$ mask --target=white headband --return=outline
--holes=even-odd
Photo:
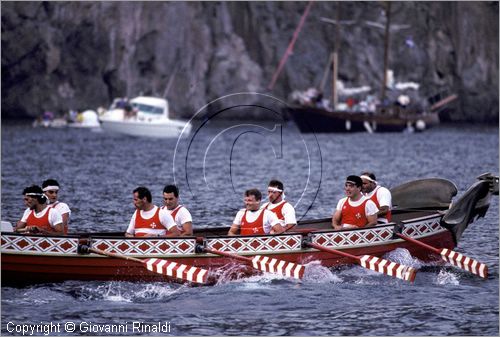
[[[57,186],[48,186],[44,188],[43,189],[44,192],[51,190],[59,190],[59,187]]]
[[[376,184],[377,184],[377,181],[366,175],[361,175],[360,177],[363,179],[365,179]]]
[[[24,195],[31,196],[41,196],[45,197],[46,196],[42,193],[27,193]]]
[[[283,193],[281,195],[282,200],[285,200],[286,196],[284,192],[282,192],[284,191],[278,188],[269,186],[268,189],[268,191],[279,192]]]
[[[282,192],[284,191],[278,188],[269,186],[268,189],[268,191],[278,192]]]

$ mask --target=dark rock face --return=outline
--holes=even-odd
[[[133,97],[142,94],[169,97],[173,116],[190,118],[197,110],[219,97],[238,92],[257,92],[271,94],[285,101],[293,89],[304,90],[311,86],[319,86],[330,54],[335,46],[335,25],[321,19],[335,20],[340,3],[339,77],[347,86],[370,85],[375,95],[380,94],[383,71],[385,13],[381,2],[315,2],[284,68],[272,90],[266,89],[292,37],[307,3],[303,2],[2,2],[2,118],[35,116],[46,110],[63,113],[71,109],[95,109],[99,106],[106,106],[117,96]],[[420,84],[419,95],[428,98],[446,87],[460,98],[443,111],[442,118],[458,121],[499,122],[498,81],[499,39],[498,2],[392,2],[389,66],[394,71],[396,81],[412,81]],[[330,78],[325,88],[326,93],[330,92]]]

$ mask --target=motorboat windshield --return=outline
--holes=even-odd
[[[132,103],[132,107],[135,108],[139,112],[156,115],[160,116],[164,115],[164,108],[162,107],[150,105],[139,103]]]

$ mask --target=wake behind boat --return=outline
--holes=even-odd
[[[139,96],[130,101],[130,110],[128,110],[126,105],[121,105],[113,104],[108,111],[104,112],[100,118],[102,129],[106,131],[142,137],[163,138],[172,138],[179,137],[181,134],[188,135],[191,129],[191,125],[189,121],[174,120],[169,118],[169,106],[167,100],[160,98],[143,96]]]
[[[459,198],[452,201],[457,192],[455,184],[448,180],[435,178],[412,181],[392,189],[394,205],[392,223],[374,227],[335,231],[331,227],[331,218],[301,221],[296,228],[279,235],[225,236],[229,228],[209,228],[195,230],[193,237],[166,238],[125,238],[123,232],[105,233],[77,233],[66,236],[44,235],[25,235],[3,231],[1,239],[2,265],[2,283],[14,285],[71,280],[105,280],[166,281],[164,274],[186,276],[185,281],[192,281],[198,274],[204,281],[207,275],[199,273],[209,271],[208,281],[214,283],[231,268],[236,260],[251,260],[251,264],[240,271],[240,275],[253,274],[256,270],[275,271],[281,268],[281,274],[301,278],[304,272],[301,265],[314,261],[320,261],[323,266],[330,267],[358,262],[366,268],[411,281],[416,275],[406,267],[379,257],[398,248],[409,250],[410,254],[424,261],[436,261],[440,258],[481,277],[487,277],[487,267],[482,263],[453,251],[468,225],[478,217],[484,217],[489,207],[491,195],[498,194],[498,178],[486,173]],[[266,261],[270,261],[265,268],[260,268]],[[402,274],[410,272],[407,279]]]

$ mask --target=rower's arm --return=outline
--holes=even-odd
[[[285,227],[281,226],[281,224],[279,223],[272,226],[271,232],[270,230],[270,234],[279,234],[284,232],[285,231]]]
[[[290,204],[286,203],[282,211],[284,218],[285,224],[284,231],[287,231],[291,229],[297,225],[296,215],[294,207]]]
[[[166,235],[166,237],[176,237],[181,236],[181,232],[180,231],[177,227],[178,226],[174,226],[169,229]]]
[[[231,228],[229,230],[227,235],[229,236],[233,236],[238,235],[239,231],[239,226],[235,224],[232,224]]]
[[[333,216],[332,217],[332,227],[336,230],[340,230],[341,228],[341,210],[336,210]]]
[[[62,235],[64,235],[64,231],[63,218],[61,214],[58,210],[54,208],[50,208],[47,212],[49,212],[48,217],[49,222],[51,229],[48,231],[50,232]]]
[[[375,226],[377,223],[377,213],[375,213],[375,214],[367,216],[368,223],[367,223],[366,227]]]
[[[181,234],[181,236],[191,236],[193,235],[192,222],[185,222],[183,225],[182,223],[183,231]]]
[[[69,217],[69,213],[64,213],[63,215],[62,213],[63,227],[64,228],[68,228]]]
[[[366,203],[365,208],[365,213],[367,220],[367,222],[366,227],[373,226],[377,225],[377,221],[378,215],[379,210],[374,202],[370,200],[369,199]]]
[[[62,222],[57,224],[52,228],[54,228],[54,232],[58,234],[64,234],[64,226]]]
[[[24,229],[25,228],[26,230],[29,229],[25,227],[27,227],[27,219],[30,211],[28,207],[24,212],[21,218],[16,224],[14,231],[16,232],[20,229]]]
[[[26,222],[21,221],[20,219],[16,224],[14,231],[16,232],[20,229],[21,229],[25,228],[27,224],[26,223]]]
[[[377,214],[378,214],[378,217],[382,217],[386,215],[389,211],[389,206],[380,206],[379,210]]]

